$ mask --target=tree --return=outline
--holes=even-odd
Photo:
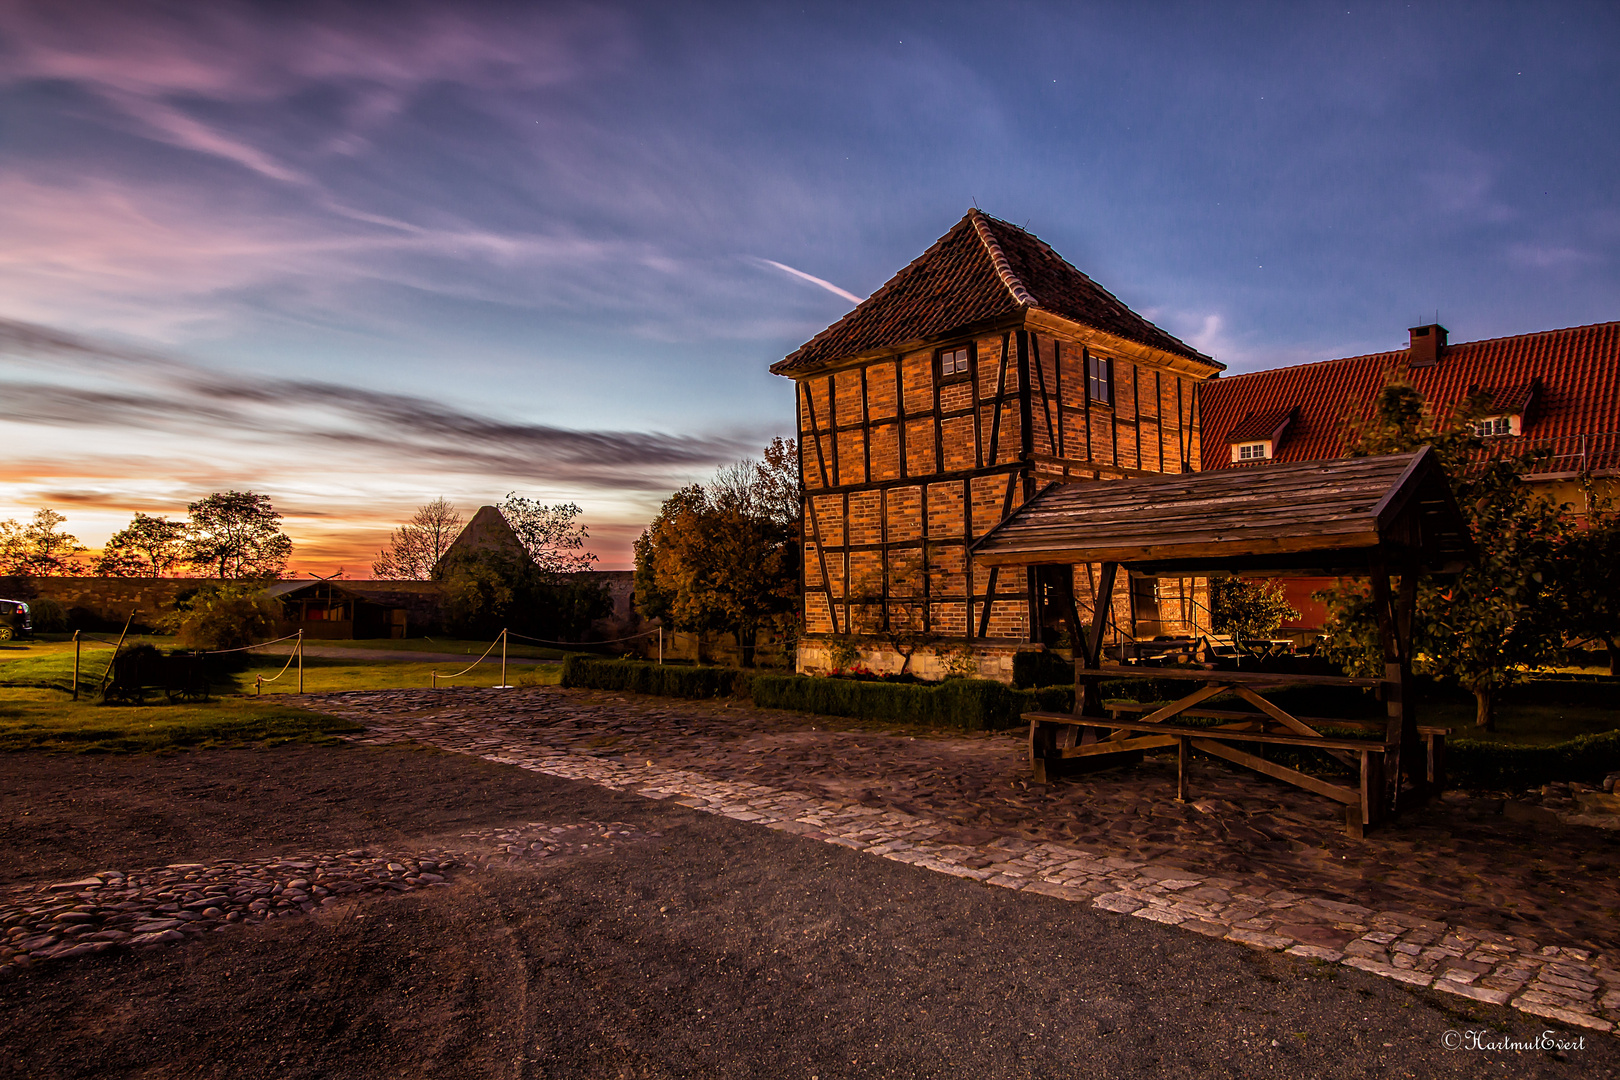
[[[188,505],[190,518],[185,561],[222,579],[276,579],[283,573],[292,549],[292,542],[280,529],[281,515],[275,511],[270,498],[250,492],[229,491],[214,494]]]
[[[1236,577],[1215,577],[1210,580],[1211,605],[1213,629],[1219,633],[1228,633],[1239,639],[1268,638],[1277,631],[1285,620],[1301,616],[1287,601],[1282,583],[1274,580],[1252,581]]]
[[[592,622],[611,613],[612,603],[605,584],[593,580],[587,572],[597,556],[583,550],[588,531],[576,520],[582,510],[575,504],[546,505],[511,494],[498,507],[524,550],[450,551],[438,560],[432,576],[444,586],[444,619],[450,630],[468,636],[489,637],[504,628],[557,641],[581,641],[587,636]]]
[[[744,666],[752,666],[760,628],[789,621],[798,604],[799,539],[796,452],[793,443],[778,439],[767,449],[765,462],[747,459],[722,469],[708,488],[695,484],[674,493],[635,544],[637,607],[645,617],[663,619],[676,630],[734,632],[737,636]]]
[[[612,612],[611,599],[605,587],[588,574],[564,576],[547,574],[523,555],[506,551],[451,552],[439,563],[434,576],[443,588],[443,616],[447,629],[460,636],[489,639],[503,629],[556,641],[582,641],[588,633],[592,622]]]
[[[1584,527],[1572,530],[1567,540],[1555,579],[1564,630],[1579,639],[1600,641],[1606,646],[1610,676],[1620,675],[1620,517],[1609,500],[1599,498],[1588,481],[1587,501],[1588,510]]]
[[[464,519],[455,506],[440,496],[417,509],[410,521],[391,533],[388,547],[380,553],[372,568],[376,577],[389,579],[424,580],[432,578],[434,569],[459,534],[464,524]]]
[[[0,576],[19,576],[23,573],[22,564],[24,547],[23,538],[23,527],[14,519],[0,520]]]
[[[79,569],[73,558],[87,549],[73,535],[62,532],[58,527],[67,519],[49,508],[39,509],[25,526],[12,519],[0,523],[0,574],[20,576],[61,576]]]
[[[1418,392],[1397,373],[1392,375],[1368,412],[1348,423],[1352,456],[1404,452],[1429,444],[1447,470],[1454,494],[1479,548],[1478,560],[1452,580],[1419,579],[1413,627],[1414,670],[1453,678],[1476,697],[1476,725],[1492,731],[1496,698],[1502,688],[1547,662],[1559,644],[1557,595],[1553,585],[1570,530],[1566,507],[1550,504],[1526,482],[1534,455],[1485,455],[1487,448],[1470,424],[1484,409],[1484,400],[1477,395],[1447,417],[1430,417]],[[1376,675],[1383,664],[1371,599],[1360,588],[1341,586],[1316,594],[1329,605],[1328,654],[1359,674]]]
[[[584,526],[576,520],[582,512],[580,507],[572,503],[547,505],[510,493],[498,508],[530,557],[542,573],[553,577],[588,570],[597,557],[583,548],[588,535]]]
[[[161,577],[184,558],[186,550],[186,523],[137,513],[129,526],[112,535],[93,565],[96,575],[112,577]]]

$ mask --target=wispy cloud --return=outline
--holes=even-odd
[[[180,359],[98,343],[40,326],[0,320],[0,354],[11,361],[0,372],[9,423],[112,431],[181,433],[219,443],[293,446],[304,456],[340,454],[350,470],[385,460],[393,470],[525,477],[536,483],[611,487],[623,493],[668,491],[672,479],[708,469],[753,450],[762,433],[677,434],[642,431],[584,430],[477,415],[420,397],[329,382],[222,374]],[[72,375],[94,375],[93,385]],[[31,368],[33,378],[17,377]]]

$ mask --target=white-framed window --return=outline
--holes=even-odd
[[[1234,461],[1245,461],[1266,460],[1269,456],[1270,445],[1268,441],[1258,441],[1234,445]]]
[[[941,350],[940,355],[940,378],[945,379],[970,375],[971,349],[968,345],[949,349]]]
[[[1500,416],[1486,417],[1474,422],[1473,427],[1476,434],[1481,437],[1509,436],[1517,434],[1517,417],[1504,415]]]
[[[1087,371],[1088,391],[1090,400],[1111,406],[1113,398],[1112,365],[1110,359],[1087,353]]]

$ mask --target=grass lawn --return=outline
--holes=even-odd
[[[469,663],[491,647],[490,640],[476,641],[444,637],[422,637],[405,639],[362,639],[344,640],[306,639],[306,646],[328,648],[410,652],[423,652],[466,655]],[[566,650],[524,644],[514,639],[509,640],[506,651],[508,658],[561,661],[566,654]],[[497,645],[490,655],[499,658],[501,650]]]
[[[310,693],[425,687],[432,685],[432,672],[448,675],[465,667],[479,656],[474,652],[464,663],[304,657],[304,691]],[[71,692],[73,671],[73,642],[10,642],[0,653],[0,687],[47,689]],[[217,694],[255,695],[257,677],[266,678],[263,695],[297,693],[297,664],[287,665],[288,655],[249,654],[245,669],[222,673],[211,688]],[[553,685],[561,680],[561,664],[516,657],[508,652],[507,682],[520,686]],[[81,654],[79,680],[81,699],[95,695],[113,650],[107,646],[84,644]],[[500,665],[486,661],[466,674],[444,684],[451,686],[494,686],[500,679]],[[125,645],[146,642],[167,650],[175,645],[172,637],[131,637]],[[390,643],[396,646],[413,645],[424,638]],[[368,648],[373,642],[336,643]]]
[[[0,690],[0,751],[41,751],[83,753],[144,753],[247,743],[274,745],[289,742],[335,743],[335,734],[360,730],[360,725],[303,709],[235,696],[203,704],[172,706],[104,706],[82,699],[76,703],[60,690],[24,688]]]

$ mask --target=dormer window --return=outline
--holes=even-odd
[[[1275,458],[1286,433],[1299,416],[1298,406],[1286,409],[1247,414],[1228,435],[1232,464],[1268,461]]]
[[[1090,400],[1106,405],[1112,405],[1113,393],[1112,364],[1109,358],[1097,356],[1087,353],[1087,371],[1088,391]]]
[[[969,377],[972,351],[968,345],[954,348],[942,350],[939,355],[940,379],[946,381]]]
[[[1520,417],[1516,415],[1502,415],[1482,418],[1472,424],[1475,434],[1484,438],[1519,435],[1521,430]]]

